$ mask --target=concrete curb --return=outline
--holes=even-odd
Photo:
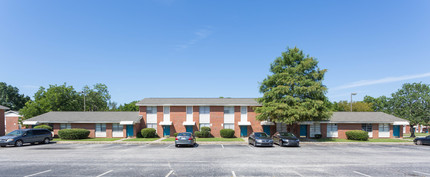
[[[160,141],[156,142],[152,141],[56,141],[58,142],[52,141],[58,144],[172,144],[175,142],[171,141]],[[359,144],[374,145],[372,144],[382,145],[386,144],[387,145],[391,145],[395,144],[402,145],[416,145],[412,142],[301,142],[301,144],[306,145],[314,144],[317,145],[338,145],[355,144]],[[239,141],[241,142],[235,141],[231,142],[225,141],[215,141],[209,142],[201,141],[196,143],[203,145],[205,144],[210,145],[222,145],[246,145],[249,144],[245,141]]]

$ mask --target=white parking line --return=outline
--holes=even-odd
[[[105,175],[113,171],[114,170],[110,170],[97,176],[95,177],[100,177]]]
[[[232,171],[232,173],[233,177],[236,177],[236,175],[234,171]]]
[[[172,144],[166,147],[164,148],[169,148],[175,144]]]
[[[291,171],[293,172],[297,175],[301,177],[303,177],[305,176],[301,174],[296,171]]]
[[[363,176],[370,177],[372,176],[356,171],[352,171],[355,173]]]
[[[224,147],[221,143],[221,145],[224,150]]]
[[[52,170],[48,170],[44,171],[33,174],[25,176],[23,177],[29,177],[34,176],[45,173],[49,172]]]
[[[165,177],[169,177],[173,172],[175,170],[171,170]]]
[[[250,145],[247,146],[251,149],[254,149],[254,147]]]
[[[430,173],[426,173],[417,171],[413,171],[413,172],[421,174],[430,176]]]

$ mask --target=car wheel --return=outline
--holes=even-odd
[[[175,147],[179,147],[179,145],[175,145]]]
[[[49,144],[50,143],[50,139],[49,138],[45,138],[43,142],[45,144]]]
[[[23,145],[23,141],[21,140],[17,140],[15,143],[16,148],[17,147],[21,147]]]
[[[418,145],[422,145],[423,144],[421,140],[418,140],[416,144]]]
[[[255,148],[256,146],[256,142],[254,140],[253,145]]]
[[[1,147],[6,147],[6,145],[2,145]]]
[[[278,143],[278,144],[281,148],[283,145],[283,143],[281,139]]]

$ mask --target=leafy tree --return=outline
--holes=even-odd
[[[406,119],[410,122],[411,132],[411,137],[415,137],[415,134],[413,130],[413,126],[420,124],[425,124],[429,122],[430,114],[430,89],[429,85],[420,83],[406,83],[396,92],[392,94],[392,98],[390,100],[392,107],[389,108],[394,115],[398,117]]]
[[[117,110],[120,111],[139,111],[139,107],[135,105],[137,104],[136,103],[139,101],[133,101],[127,104],[121,105],[120,105]]]
[[[0,82],[0,105],[2,105],[8,107],[12,110],[18,110],[24,107],[25,103],[30,100],[30,97],[22,94],[19,94],[19,89],[10,85],[8,85],[4,82]]]
[[[352,107],[352,111],[355,112],[373,112],[372,105],[371,103],[362,102],[360,101],[356,101],[358,102],[353,102]],[[350,112],[351,110],[351,103],[346,101],[341,101],[339,102],[334,102],[332,110],[334,111],[343,112]]]
[[[290,48],[285,52],[283,52],[281,57],[276,58],[270,67],[271,74],[264,79],[260,87],[260,92],[263,93],[263,97],[256,99],[263,107],[256,107],[255,110],[258,114],[257,119],[261,121],[267,120],[284,123],[291,125],[303,121],[315,121],[324,120],[330,117],[331,113],[327,104],[328,100],[326,96],[327,88],[322,83],[326,69],[320,70],[317,65],[318,61],[314,58],[304,54],[301,50],[295,47],[296,48]]]
[[[85,110],[88,111],[105,111],[109,110],[109,106],[108,104],[111,98],[107,87],[105,84],[97,83],[99,84],[95,84],[92,89],[88,86],[83,87],[83,94],[85,94]],[[84,95],[81,95],[83,101],[83,97]]]
[[[68,86],[64,83],[63,85],[50,85],[48,89],[43,88],[45,87],[40,87],[38,91],[34,94],[34,101],[30,100],[25,105],[19,112],[27,119],[50,111],[73,111],[82,110],[82,102],[80,98],[79,93],[76,92],[72,86]]]
[[[377,97],[379,98],[374,98],[370,96],[365,96],[363,101],[372,105],[372,109],[376,112],[381,112],[390,113],[390,109],[392,106],[390,105],[391,103],[389,98],[385,96]]]

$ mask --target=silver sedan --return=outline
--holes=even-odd
[[[193,146],[196,144],[196,140],[195,137],[192,133],[188,132],[183,132],[185,133],[180,133],[176,136],[175,141],[175,146],[178,147],[182,145]]]

